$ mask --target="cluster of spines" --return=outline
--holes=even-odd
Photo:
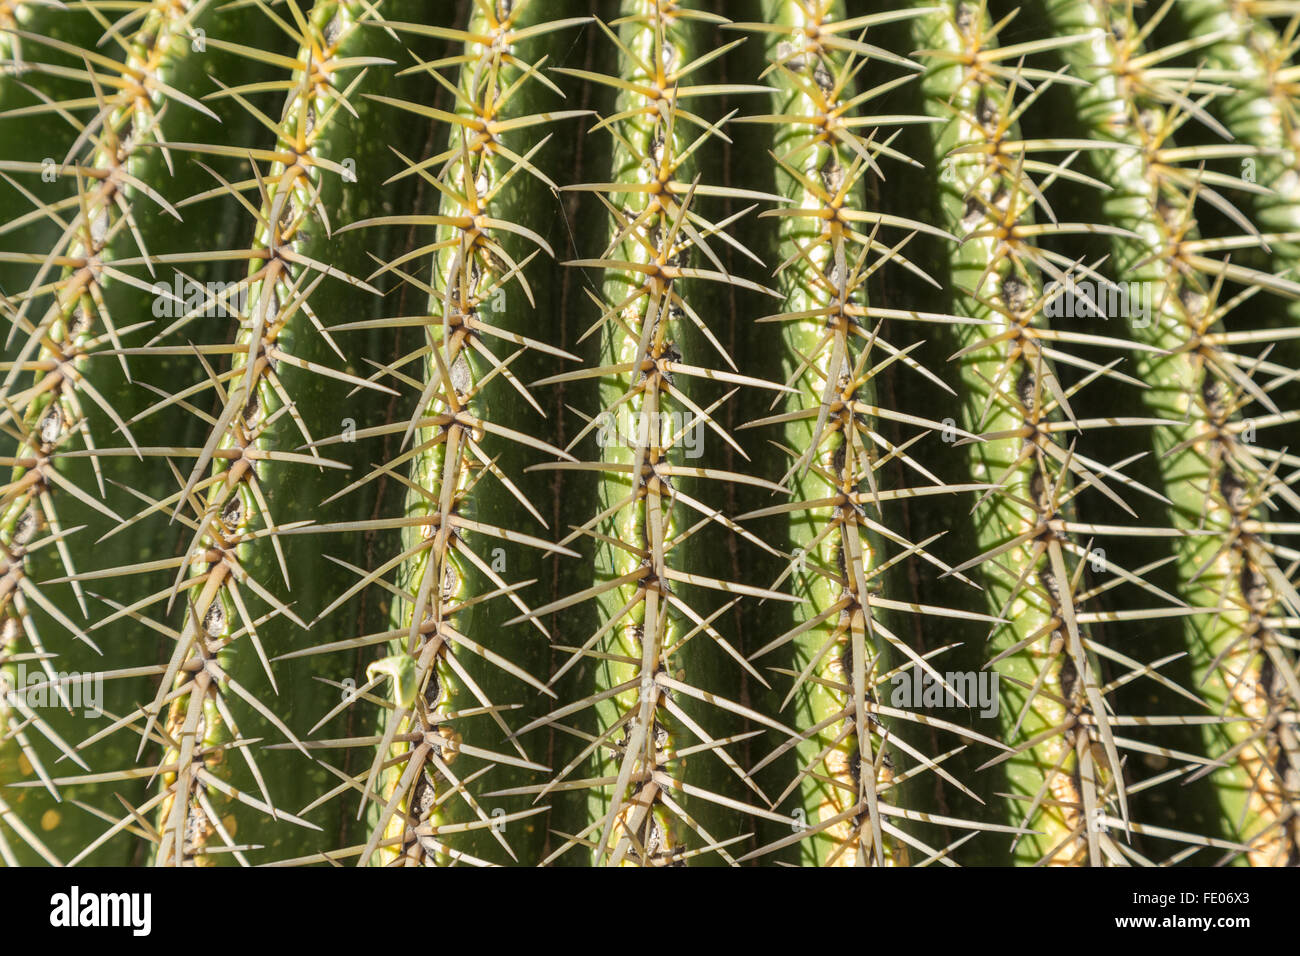
[[[1290,2],[1259,3],[1255,0],[1200,0],[1180,3],[1170,11],[1195,44],[1198,59],[1194,76],[1216,93],[1205,109],[1222,122],[1221,136],[1225,132],[1235,144],[1254,147],[1259,153],[1241,158],[1241,180],[1257,224],[1268,232],[1295,232],[1300,225],[1300,80],[1293,60],[1300,49],[1300,5]],[[1298,244],[1293,240],[1270,241],[1268,251],[1275,274],[1286,275]],[[1268,18],[1289,17],[1281,27],[1275,28]]]

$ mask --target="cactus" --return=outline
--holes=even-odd
[[[273,865],[1291,865],[1300,860],[1295,561],[1300,277],[1293,63],[1300,25],[1286,4],[1191,0],[1144,5],[1106,0],[922,0],[885,11],[854,0],[461,0],[276,0],[240,5],[206,0],[16,0],[0,8],[0,301],[7,322],[0,417],[7,482],[0,514],[0,857],[6,864]]]

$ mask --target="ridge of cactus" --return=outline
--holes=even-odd
[[[743,84],[710,82],[703,68],[739,40],[705,53],[700,37],[726,20],[693,5],[627,0],[609,26],[599,25],[618,51],[618,76],[583,73],[581,78],[619,90],[614,112],[593,126],[615,137],[610,180],[570,187],[597,195],[612,221],[609,243],[598,257],[575,259],[567,265],[603,272],[602,291],[589,293],[600,312],[583,337],[600,334],[600,364],[544,381],[599,380],[600,406],[571,444],[595,432],[601,460],[546,466],[601,473],[598,512],[560,541],[564,545],[589,535],[596,548],[591,586],[535,612],[595,601],[602,621],[552,677],[552,682],[589,659],[596,661],[588,696],[550,713],[547,723],[593,711],[597,726],[583,750],[541,792],[560,785],[590,792],[590,818],[549,859],[582,845],[598,864],[656,866],[735,862],[734,845],[747,838],[722,808],[783,823],[785,819],[753,800],[767,798],[727,748],[738,741],[724,729],[741,717],[786,734],[786,727],[732,699],[725,673],[739,666],[761,683],[763,679],[716,624],[742,594],[788,601],[781,593],[711,576],[704,550],[711,535],[740,537],[753,546],[771,549],[712,504],[712,483],[724,481],[777,490],[778,486],[755,475],[726,471],[692,450],[703,436],[745,453],[720,422],[719,409],[742,388],[774,389],[774,385],[739,373],[710,322],[713,285],[767,290],[726,270],[711,240],[753,257],[727,229],[753,209],[752,201],[778,197],[702,182],[699,169],[734,114],[716,118],[696,112],[696,100],[766,91]],[[713,221],[710,201],[723,196],[747,205],[723,220]],[[585,765],[592,776],[566,779]]]
[[[368,666],[363,691],[388,685],[382,729],[364,743],[374,748],[373,762],[360,779],[372,800],[369,837],[358,859],[383,865],[472,864],[518,861],[521,845],[533,853],[546,834],[531,819],[548,807],[500,808],[489,801],[486,776],[499,767],[544,772],[518,738],[523,733],[514,717],[521,691],[555,696],[536,674],[536,637],[517,627],[498,640],[508,607],[531,614],[520,592],[535,580],[515,576],[514,567],[540,568],[540,561],[519,552],[576,554],[520,529],[547,522],[521,489],[520,471],[527,454],[564,454],[515,426],[545,413],[530,392],[528,353],[573,359],[551,343],[530,280],[532,261],[553,258],[551,244],[522,222],[520,208],[554,186],[539,155],[549,136],[521,151],[514,149],[515,137],[579,115],[583,111],[547,109],[561,93],[544,72],[543,41],[586,21],[581,17],[551,17],[553,3],[474,4],[465,29],[394,21],[388,26],[400,32],[448,39],[464,52],[421,66],[454,96],[454,110],[437,110],[418,102],[387,100],[399,109],[443,123],[450,129],[447,148],[426,159],[402,157],[406,168],[394,178],[418,175],[438,191],[438,213],[378,217],[350,224],[349,229],[401,224],[435,228],[434,240],[382,265],[428,298],[428,314],[404,321],[424,326],[423,342],[399,364],[419,363],[422,375],[414,380],[394,366],[387,370],[419,390],[413,418],[384,428],[401,436],[403,451],[378,472],[409,468],[403,518],[377,520],[380,526],[403,529],[402,551],[358,583],[360,587],[397,568],[390,630],[373,639],[388,641],[389,655]],[[405,264],[424,256],[432,265],[431,282],[406,273]],[[481,641],[467,635],[481,628],[495,636]],[[503,358],[493,344],[514,350]],[[454,81],[437,71],[452,67]]]
[[[305,443],[314,441],[279,375],[284,366],[374,388],[358,376],[321,366],[289,351],[313,316],[310,297],[320,279],[329,275],[365,289],[364,282],[301,249],[309,229],[329,229],[329,215],[319,203],[324,175],[345,176],[342,165],[319,146],[357,84],[352,71],[380,61],[348,55],[347,42],[361,34],[357,9],[347,4],[317,2],[306,15],[292,6],[293,21],[275,24],[298,41],[290,76],[278,84],[286,90],[285,108],[274,126],[277,141],[273,149],[248,154],[269,165],[256,181],[255,232],[247,277],[240,282],[251,304],[233,343],[200,348],[201,355],[230,355],[230,370],[214,383],[221,407],[177,499],[176,515],[192,533],[172,588],[165,594],[167,611],[184,595],[183,621],[167,671],[146,723],[146,734],[157,721],[165,745],[155,861],[159,866],[208,861],[219,851],[240,856],[229,809],[236,802],[300,826],[311,826],[280,807],[235,715],[240,700],[306,753],[291,728],[234,675],[244,647],[251,644],[273,690],[279,690],[259,629],[279,614],[306,628],[305,621],[250,568],[265,537],[275,549],[279,573],[288,585],[288,569],[279,543],[280,519],[270,509],[259,468],[261,463],[340,465],[332,460],[288,450],[274,440],[273,422],[289,417]],[[226,778],[237,759],[246,760],[258,789],[239,791]],[[269,607],[256,615],[255,599]],[[200,152],[219,151],[204,143]]]
[[[216,18],[210,4],[129,3],[120,21],[104,33],[114,40],[107,52],[87,56],[78,69],[43,57],[46,48],[63,55],[78,48],[57,36],[25,36],[26,69],[77,80],[89,95],[56,99],[48,96],[25,110],[36,116],[57,115],[76,135],[61,163],[13,164],[12,170],[76,185],[72,195],[34,210],[61,227],[49,252],[4,254],[6,259],[36,266],[27,291],[7,297],[15,332],[27,336],[6,368],[6,419],[21,429],[21,442],[3,504],[14,591],[6,595],[7,645],[29,642],[30,657],[18,646],[13,661],[40,661],[50,687],[66,706],[75,680],[62,671],[91,672],[105,645],[134,656],[149,647],[148,634],[121,626],[89,636],[105,622],[84,628],[74,620],[88,615],[87,587],[95,587],[95,601],[132,601],[141,594],[124,569],[155,548],[157,535],[120,516],[107,502],[108,489],[125,477],[122,458],[142,459],[144,452],[135,436],[155,438],[154,428],[134,429],[123,419],[146,398],[134,390],[124,340],[154,321],[122,323],[153,296],[156,261],[150,244],[174,239],[167,222],[181,219],[176,207],[147,181],[172,170],[158,146],[179,133],[216,128],[219,118],[210,108],[169,85],[177,77],[193,82],[197,32]],[[62,843],[66,826],[69,863],[88,855],[121,828],[99,834],[92,814],[112,821],[121,810],[117,792],[96,791],[90,806],[79,800],[84,780],[52,778],[20,732],[23,762],[35,772],[54,805],[28,792],[18,797]],[[82,748],[109,767],[109,777],[132,804],[143,778],[137,773],[114,777],[112,772],[135,757],[136,747],[106,730],[70,723],[88,738],[75,743],[59,738],[50,723],[69,725],[69,714],[52,714],[49,723],[29,712],[28,721],[79,767],[89,771]],[[104,520],[117,540],[100,551],[120,563],[107,575],[79,572],[67,542],[73,530],[104,531]],[[113,706],[146,693],[149,669],[127,667],[101,672],[100,678],[113,681]],[[55,658],[37,632],[38,614],[76,638]],[[136,475],[136,488],[146,493],[171,481],[165,473],[160,477]],[[63,581],[75,603],[47,596]],[[105,440],[116,431],[130,447],[114,448]],[[174,434],[185,427],[173,420],[160,430]],[[59,515],[72,513],[81,521],[73,529]],[[135,855],[119,841],[124,863]],[[91,112],[84,122],[73,117],[83,109]],[[177,106],[164,108],[173,93]],[[29,190],[33,205],[43,201]],[[31,574],[33,560],[43,573]]]
[[[908,450],[924,433],[894,445],[875,430],[880,419],[941,432],[943,423],[876,405],[875,380],[895,362],[946,387],[887,338],[895,322],[923,324],[962,321],[954,316],[873,307],[867,302],[867,280],[888,262],[932,282],[904,253],[917,232],[953,237],[923,222],[864,208],[865,179],[878,174],[880,158],[914,163],[891,146],[890,126],[933,121],[927,116],[859,115],[860,108],[914,78],[919,65],[861,41],[873,26],[923,15],[908,9],[846,19],[842,4],[811,0],[767,3],[764,22],[739,25],[767,36],[776,113],[742,119],[770,124],[779,183],[790,204],[762,215],[781,217],[778,275],[786,311],[757,320],[782,323],[786,356],[786,411],[745,425],[783,424],[781,447],[793,462],[781,481],[791,487],[793,500],[743,517],[787,516],[791,566],[772,587],[791,579],[794,592],[805,598],[792,629],[759,647],[755,659],[795,641],[799,671],[783,702],[796,704],[799,771],[776,801],[797,790],[801,826],[770,849],[800,840],[805,863],[812,865],[906,864],[910,847],[932,860],[945,855],[899,827],[919,814],[898,796],[904,781],[918,772],[901,764],[904,756],[974,796],[957,778],[935,761],[909,743],[897,725],[906,720],[995,745],[992,740],[939,719],[910,715],[879,699],[915,666],[944,682],[928,655],[919,655],[890,629],[889,613],[987,620],[987,615],[897,601],[883,583],[891,566],[911,554],[947,572],[953,569],[926,549],[941,535],[914,544],[897,532],[882,503],[970,491],[978,485],[946,484],[909,455]],[[908,71],[858,92],[853,83],[873,57]],[[895,458],[925,482],[920,487],[888,487],[875,474]],[[793,745],[784,743],[752,769],[758,770]],[[953,825],[983,829],[977,822],[946,820]],[[902,553],[888,557],[886,541]]]

